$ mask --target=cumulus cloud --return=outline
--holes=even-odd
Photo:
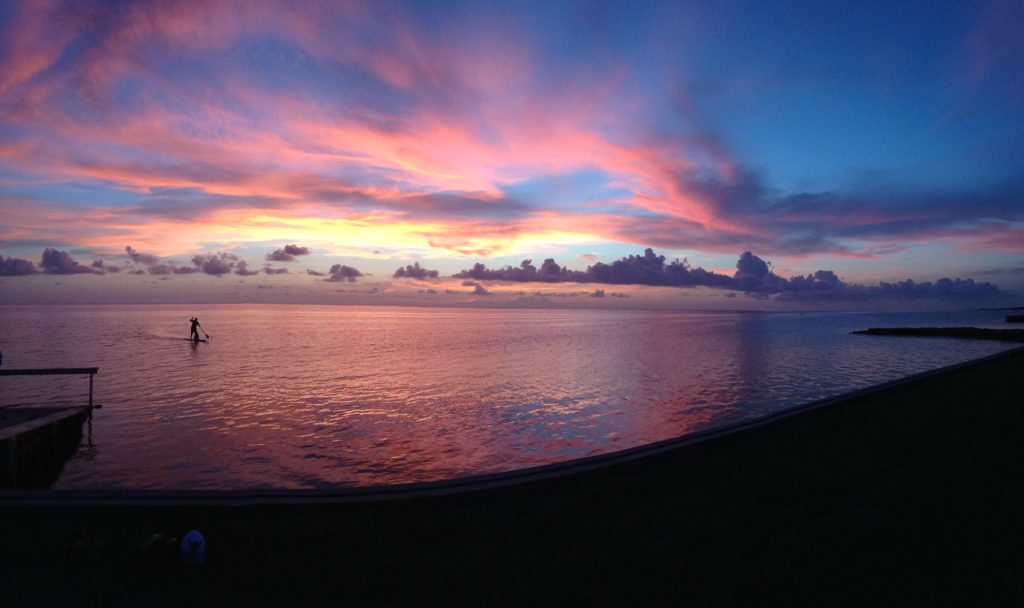
[[[473,268],[457,273],[454,277],[481,280],[497,280],[527,282],[567,282],[621,284],[641,284],[646,285],[688,287],[701,285],[715,287],[724,287],[736,283],[734,278],[690,266],[686,260],[676,260],[666,264],[664,256],[655,254],[649,247],[642,256],[630,255],[609,264],[599,262],[588,267],[583,271],[577,271],[562,267],[552,259],[546,259],[538,269],[529,258],[516,267],[509,266],[499,269],[488,269],[481,263],[475,264]]]
[[[94,273],[94,270],[80,264],[71,257],[67,252],[49,248],[43,251],[40,264],[44,273],[62,275]]]
[[[276,250],[266,255],[266,260],[271,261],[289,262],[294,261],[296,256],[308,255],[310,253],[308,247],[300,246],[293,244],[287,244],[284,248]]]
[[[35,274],[38,272],[31,261],[23,259],[0,256],[0,276],[22,276]]]
[[[239,262],[238,256],[224,252],[218,253],[209,253],[196,255],[191,259],[194,266],[204,273],[219,277],[232,271]],[[247,271],[244,266],[243,269]]]
[[[570,281],[587,282],[585,273],[580,271],[573,271],[559,266],[552,258],[544,260],[539,269],[534,265],[531,259],[523,260],[518,267],[507,266],[503,268],[493,270],[487,269],[483,263],[476,263],[472,268],[453,275],[457,278],[465,277],[480,280],[500,280],[520,282],[563,282]]]
[[[133,262],[147,266],[151,266],[159,263],[159,260],[157,256],[151,254],[147,254],[139,252],[130,246],[126,246],[125,249],[126,254]]]
[[[306,273],[311,276],[325,276],[325,273],[313,270],[314,269],[310,269],[306,268]]]
[[[1010,295],[989,282],[976,282],[972,279],[948,278],[941,278],[933,282],[916,282],[910,279],[893,283],[883,282],[873,285],[850,284],[830,277],[823,280],[818,276],[824,273],[833,274],[829,271],[820,271],[803,277],[793,277],[788,281],[786,289],[779,294],[779,299],[795,301],[860,301],[879,298],[910,300],[925,299],[939,299],[951,301],[989,300]]]
[[[281,267],[279,268],[271,267],[270,265],[266,265],[263,269],[264,273],[268,275],[280,274],[284,274],[289,273],[288,268]]]
[[[393,273],[393,278],[402,278],[423,279],[438,278],[439,274],[438,270],[429,270],[421,267],[417,261],[412,265],[408,265],[399,268]]]
[[[251,276],[257,274],[259,271],[249,270],[248,265],[244,260],[240,260],[235,263],[234,268],[234,274],[241,276]]]
[[[173,274],[180,275],[190,274],[201,271],[199,267],[179,266],[172,260],[162,262],[157,255],[139,252],[130,246],[125,246],[126,255],[130,258],[133,263],[145,266],[145,270],[137,269],[129,271],[128,274],[139,275],[147,273],[161,276],[164,281],[168,276]],[[194,263],[201,256],[192,259]]]
[[[111,273],[119,273],[123,268],[118,266],[107,264],[101,259],[95,259],[90,265],[90,267],[96,269],[100,273],[110,272]]]
[[[769,293],[780,291],[785,287],[785,280],[772,272],[767,262],[747,251],[742,253],[736,264],[737,269],[733,277],[736,287],[746,292]],[[829,271],[830,275],[838,280],[838,277]]]
[[[364,276],[361,272],[354,268],[346,265],[335,264],[330,268],[329,273],[330,276],[324,280],[331,282],[355,282],[357,277]]]
[[[472,295],[490,295],[490,292],[482,285],[474,281],[463,281],[461,285],[468,287],[473,287]]]
[[[731,276],[691,266],[685,259],[666,263],[665,257],[648,248],[641,256],[630,255],[609,264],[597,263],[579,271],[562,268],[552,259],[546,259],[539,269],[526,259],[517,267],[508,266],[498,269],[489,269],[480,263],[453,276],[459,278],[527,282],[565,282],[644,285],[678,287],[708,287],[740,291],[752,297],[766,298],[772,295],[784,300],[821,301],[862,300],[872,298],[914,299],[933,298],[949,300],[984,300],[1009,295],[994,284],[966,279],[944,278],[934,282],[915,283],[911,280],[873,285],[848,284],[831,270],[820,270],[805,276],[781,277],[772,271],[769,263],[748,251],[741,254],[737,260],[735,273]]]

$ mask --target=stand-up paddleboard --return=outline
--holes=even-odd
[[[189,338],[185,338],[187,339],[182,339],[187,341],[196,343],[200,342],[205,343],[209,341],[205,339],[200,339],[196,340]]]

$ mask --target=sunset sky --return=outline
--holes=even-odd
[[[203,2],[4,2],[0,16],[0,303],[89,302],[243,302],[705,308],[908,308],[1024,304],[1024,2],[409,2]]]

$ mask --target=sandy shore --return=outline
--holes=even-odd
[[[69,508],[11,507],[0,509],[0,594],[4,605],[240,605],[286,601],[299,605],[473,604],[674,602],[684,605],[848,604],[869,605],[1020,605],[1024,598],[1024,489],[1020,480],[1024,461],[1024,409],[1021,405],[1022,352],[850,399],[728,437],[604,469],[499,490],[380,504],[251,507]],[[208,539],[208,564],[200,569],[177,565],[174,555],[138,549],[153,532],[181,533],[198,527]]]

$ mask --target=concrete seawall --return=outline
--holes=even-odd
[[[55,481],[68,457],[78,448],[82,435],[82,425],[89,418],[90,408],[84,407],[59,407],[9,408],[0,409],[0,489],[47,488]]]

